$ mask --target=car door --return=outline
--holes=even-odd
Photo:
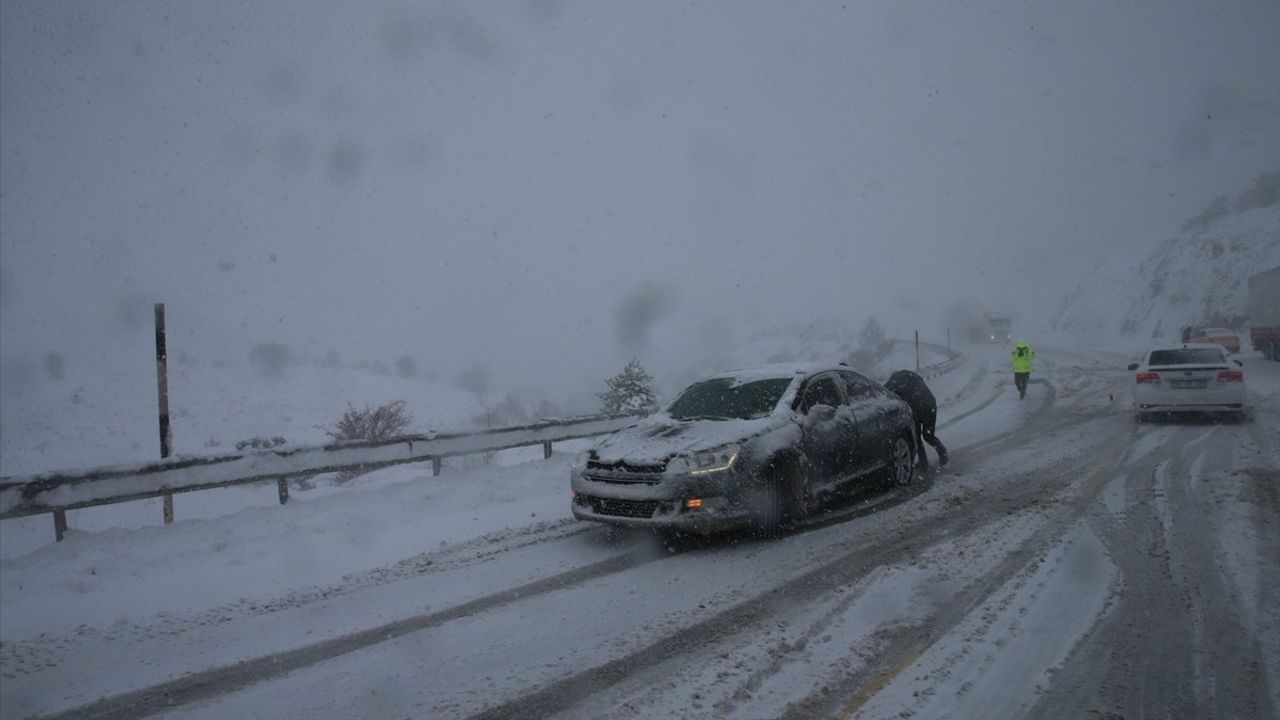
[[[893,437],[896,424],[895,404],[888,401],[887,392],[868,379],[854,372],[840,372],[840,376],[857,429],[858,442],[851,454],[850,463],[853,473],[864,474],[880,468],[888,454],[888,446]]]
[[[851,451],[857,444],[857,427],[856,422],[846,402],[835,373],[823,373],[808,379],[799,396],[803,433],[802,447],[812,471],[809,482],[811,493],[817,494],[836,485],[853,472]]]

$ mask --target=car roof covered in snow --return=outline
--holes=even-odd
[[[1144,354],[1143,359],[1148,358],[1152,353],[1161,352],[1170,352],[1179,350],[1190,349],[1213,350],[1226,355],[1228,351],[1221,344],[1215,343],[1181,343],[1172,345],[1152,347]]]
[[[726,378],[734,379],[738,384],[770,379],[777,379],[801,376],[807,376],[830,370],[842,370],[849,371],[854,369],[846,365],[831,363],[800,362],[778,363],[731,369],[703,378],[703,380]]]
[[[1158,346],[1150,348],[1149,352],[1174,350],[1183,349],[1208,349],[1223,350],[1222,345],[1215,343],[1181,343],[1164,346]]]

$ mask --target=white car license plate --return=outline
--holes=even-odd
[[[1179,389],[1202,389],[1206,387],[1208,381],[1202,380],[1172,380],[1170,384],[1172,388]]]

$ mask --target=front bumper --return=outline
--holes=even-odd
[[[752,515],[741,502],[739,490],[741,483],[737,472],[728,471],[704,477],[676,476],[629,477],[625,480],[594,478],[585,473],[576,473],[572,480],[573,497],[571,508],[574,518],[624,527],[642,527],[706,535],[749,526]],[[702,508],[688,508],[686,501],[694,498],[703,499]]]

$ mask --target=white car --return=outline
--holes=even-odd
[[[1135,418],[1140,422],[1157,413],[1189,412],[1227,413],[1236,419],[1243,419],[1246,407],[1246,391],[1242,362],[1228,360],[1222,345],[1207,343],[1187,343],[1175,346],[1151,349],[1145,354],[1142,362],[1129,365],[1128,369],[1135,372],[1134,399]]]

